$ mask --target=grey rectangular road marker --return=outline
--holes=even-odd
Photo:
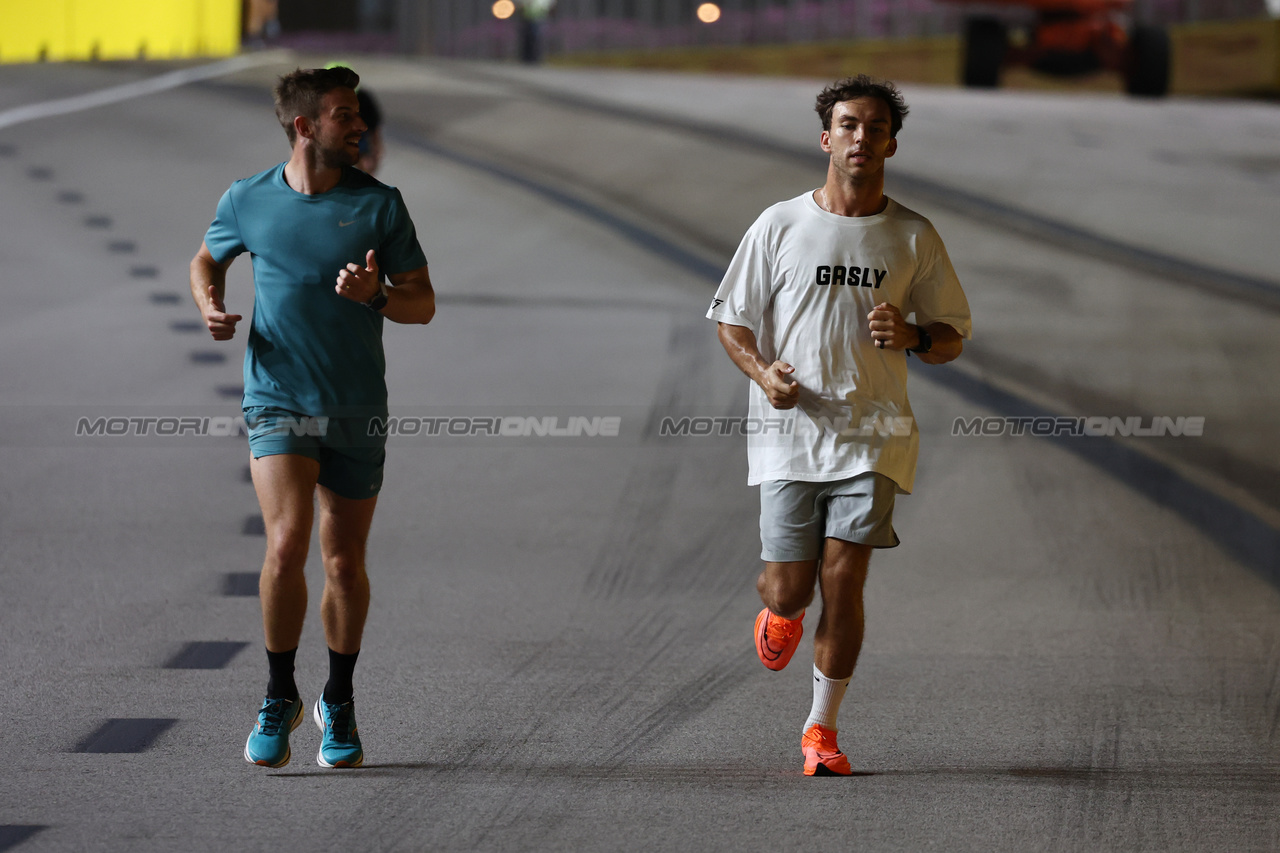
[[[259,572],[239,572],[237,573],[228,573],[223,576],[222,595],[237,597],[255,597],[259,595]]]
[[[234,641],[198,641],[186,643],[163,667],[169,669],[220,669],[228,665],[235,655],[250,644],[246,642]]]
[[[251,536],[266,536],[265,525],[262,515],[257,514],[246,516],[243,522],[241,531],[242,535]]]
[[[178,720],[169,718],[114,718],[106,721],[96,730],[73,748],[72,752],[87,753],[138,753],[148,750],[160,735],[171,727]]]
[[[12,849],[47,827],[40,825],[0,825],[0,853]]]

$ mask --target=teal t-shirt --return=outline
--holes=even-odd
[[[346,168],[337,187],[323,194],[307,195],[295,191],[284,181],[284,163],[233,184],[222,197],[204,240],[214,260],[221,263],[246,251],[251,254],[254,274],[255,301],[244,365],[244,406],[276,406],[305,415],[337,417],[385,413],[387,401],[381,315],[334,292],[338,274],[349,262],[364,266],[367,250],[373,249],[381,273],[395,274],[423,267],[427,262],[399,191],[354,168]]]

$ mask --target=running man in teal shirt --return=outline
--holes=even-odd
[[[330,658],[329,678],[312,711],[323,736],[317,761],[324,767],[356,767],[364,760],[355,720],[352,679],[369,604],[365,547],[382,479],[385,439],[369,423],[387,416],[385,361],[381,338],[383,318],[406,324],[427,324],[435,314],[435,299],[425,258],[399,191],[354,168],[365,129],[355,91],[360,78],[348,68],[298,70],[280,79],[275,91],[276,113],[293,147],[290,160],[232,185],[219,202],[216,215],[191,266],[191,290],[214,340],[231,340],[242,317],[225,311],[225,272],[238,254],[251,253],[256,297],[244,365],[244,409],[250,432],[251,471],[266,528],[267,545],[260,586],[269,674],[267,694],[243,752],[252,764],[279,768],[290,761],[289,736],[305,712],[292,671],[308,602],[304,570],[313,522],[313,496],[319,495],[320,537],[326,579],[320,605]]]

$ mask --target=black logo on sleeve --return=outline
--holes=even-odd
[[[839,265],[832,266],[822,265],[817,267],[816,274],[816,284],[820,286],[859,286],[873,288],[879,288],[887,274],[886,270],[855,266],[847,267]]]

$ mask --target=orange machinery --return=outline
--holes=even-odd
[[[992,88],[998,86],[1002,67],[1025,65],[1043,73],[1061,76],[1083,75],[1106,70],[1122,74],[1127,93],[1155,98],[1167,94],[1170,68],[1170,40],[1164,28],[1133,22],[1130,10],[1133,0],[982,0],[983,7],[1003,6],[1009,9],[1007,17],[988,13],[971,15],[965,21],[962,78],[966,86]],[[1019,31],[1023,38],[1011,40],[1010,33]],[[967,3],[971,0],[942,0],[946,2]]]

